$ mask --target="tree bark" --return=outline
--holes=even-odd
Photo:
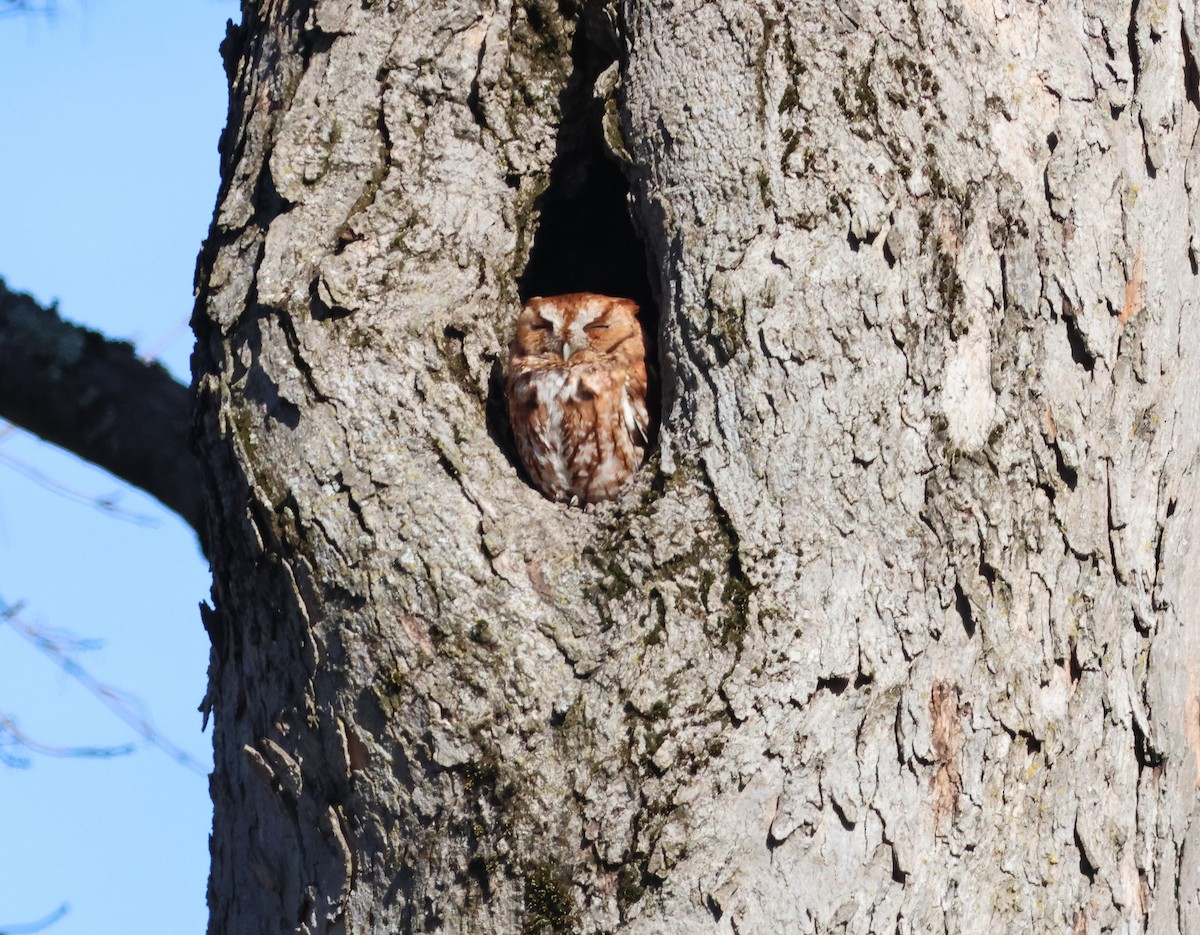
[[[575,4],[279,0],[248,5],[224,48],[232,86],[220,201],[202,263],[195,379],[212,521],[215,752],[210,932],[1200,932],[1200,688],[1197,337],[1182,326],[1197,306],[1197,42],[1195,6],[1142,2],[829,4],[756,2]],[[550,503],[525,484],[515,466],[495,388],[521,297],[566,288],[640,291],[659,342],[662,418],[658,450],[622,499],[585,510]]]

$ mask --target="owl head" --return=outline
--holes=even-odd
[[[589,293],[572,293],[550,297],[533,297],[526,303],[519,317],[511,351],[513,356],[554,356],[566,361],[583,350],[599,355],[611,355],[641,361],[644,351],[641,326],[636,317],[638,306],[632,300]]]

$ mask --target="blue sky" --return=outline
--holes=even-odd
[[[225,119],[226,93],[218,48],[226,20],[241,15],[233,0],[56,0],[55,14],[0,15],[0,278],[44,302],[57,301],[63,316],[155,352],[178,379],[187,380],[194,262],[212,212],[218,179],[217,138]],[[26,770],[0,765],[0,927],[40,919],[67,902],[70,911],[46,931],[59,935],[153,932],[198,935],[206,929],[205,893],[211,813],[206,780],[149,745],[8,626],[0,626],[0,711],[41,742],[63,746],[135,744],[133,754],[107,760],[34,757]],[[153,500],[25,433],[0,431],[0,599],[24,603],[23,620],[103,642],[77,660],[98,679],[135,697],[160,731],[206,766],[211,763],[210,737],[201,733],[197,705],[203,696],[209,652],[196,608],[208,591],[208,571],[190,530]],[[92,498],[118,496],[118,518],[31,481],[31,471]]]

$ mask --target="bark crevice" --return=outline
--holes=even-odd
[[[616,105],[617,87],[597,85],[598,80],[616,64],[615,52],[595,34],[600,30],[595,15],[584,17],[576,28],[571,48],[572,71],[559,97],[560,119],[547,188],[533,204],[538,217],[527,264],[517,280],[521,298],[586,291],[632,298],[642,307],[640,315],[650,335],[657,334],[657,312],[648,271],[649,253],[634,228],[629,205],[629,181],[605,137],[605,109]]]

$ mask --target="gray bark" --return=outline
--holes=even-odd
[[[1197,8],[1163,2],[786,4],[743,1],[617,4],[281,1],[250,5],[225,46],[233,103],[222,147],[225,183],[201,271],[196,382],[212,512],[215,743],[212,932],[1200,932],[1200,624],[1197,337],[1182,326],[1197,309]],[[663,399],[660,449],[622,500],[583,511],[549,502],[527,486],[512,463],[493,389],[523,288],[534,288],[539,234],[607,159],[625,171],[657,309]],[[584,245],[555,275],[641,277],[568,220],[554,235]],[[602,126],[606,156],[587,140],[591,121]]]

